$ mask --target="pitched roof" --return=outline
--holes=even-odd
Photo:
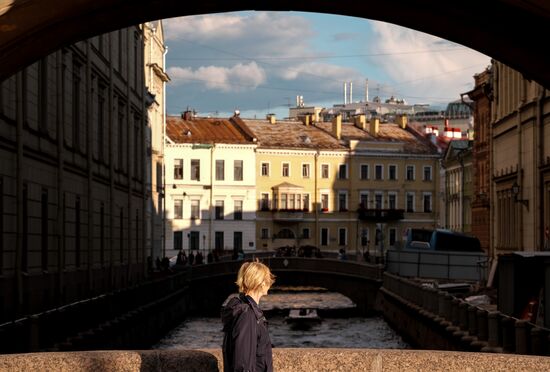
[[[301,121],[283,120],[279,120],[274,125],[265,120],[261,120],[243,119],[246,126],[252,130],[258,140],[258,148],[304,149],[335,150],[345,150],[346,148],[341,142],[329,134],[313,126],[306,127]]]
[[[250,144],[255,142],[251,132],[247,128],[243,129],[234,118],[227,119],[215,118],[194,118],[186,120],[179,116],[168,116],[166,123],[166,134],[169,139],[176,143],[216,143],[239,144]]]
[[[391,123],[380,123],[379,128],[379,133],[376,135],[371,135],[370,133],[359,128],[350,123],[342,123],[341,139],[346,140],[355,140],[371,142],[386,143],[399,143],[403,145],[403,152],[408,153],[416,153],[414,154],[427,153],[432,154],[438,151],[429,141],[408,128],[404,129],[400,128],[397,124]],[[326,132],[331,133],[332,129],[332,123],[323,122],[314,124]]]

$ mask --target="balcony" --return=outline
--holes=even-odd
[[[378,209],[358,208],[358,216],[359,220],[374,222],[384,222],[395,221],[399,220],[404,219],[404,209]]]
[[[306,213],[309,211],[302,209],[275,209],[272,210],[273,216],[273,221],[286,222],[298,222],[302,221],[304,217],[304,213]]]

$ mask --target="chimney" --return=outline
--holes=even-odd
[[[305,115],[301,117],[303,123],[307,128],[311,123],[311,118],[312,116],[308,114]]]
[[[449,127],[449,119],[445,118],[447,119],[444,119],[444,130],[447,131]]]
[[[350,104],[353,103],[353,87],[352,82],[349,82],[349,102]]]
[[[397,116],[397,123],[401,129],[405,129],[406,128],[408,123],[408,119],[406,115],[404,114]]]
[[[183,112],[181,116],[183,120],[192,120],[192,111],[188,110],[187,110]]]
[[[355,116],[355,126],[363,130],[367,130],[366,125],[366,116],[365,114],[362,114]]]
[[[366,79],[365,92],[365,102],[368,102],[369,98],[368,85],[368,79]]]
[[[369,133],[374,136],[374,135],[378,135],[379,131],[379,126],[380,126],[379,122],[379,118],[377,118],[373,117],[372,119],[371,117]]]
[[[347,82],[344,82],[343,85],[343,89],[344,101],[344,105],[347,104]]]
[[[342,119],[342,117],[340,113],[333,118],[332,125],[332,132],[333,136],[337,139],[341,139]]]
[[[270,124],[275,124],[276,122],[276,115],[272,113],[266,115],[266,119],[268,120]]]

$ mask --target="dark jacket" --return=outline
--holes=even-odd
[[[223,346],[224,372],[243,371],[256,372],[273,371],[272,354],[272,348],[269,334],[267,321],[263,313],[253,299],[240,293],[239,295],[229,300],[226,306],[222,307],[221,313],[224,335]]]

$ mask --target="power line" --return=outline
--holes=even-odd
[[[328,59],[349,58],[372,57],[404,55],[417,54],[434,53],[459,51],[467,49],[466,47],[454,47],[456,48],[438,49],[431,49],[412,51],[394,52],[380,53],[362,54],[318,56],[295,56],[289,57],[267,56],[262,56],[254,57],[254,60],[307,60]],[[249,60],[250,58],[242,56],[244,57],[167,57],[167,60],[187,60],[191,61],[210,60]],[[188,42],[187,40],[183,40]]]

